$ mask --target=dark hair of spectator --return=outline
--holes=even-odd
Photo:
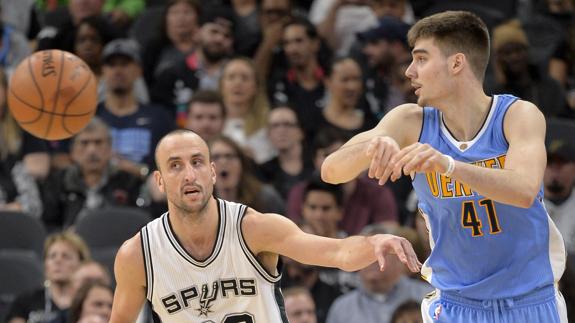
[[[307,184],[304,190],[303,200],[306,201],[307,197],[310,192],[319,191],[324,192],[330,194],[335,198],[336,204],[341,208],[343,204],[343,192],[341,186],[328,183],[325,182],[321,179],[319,174],[314,174],[310,180]]]
[[[195,103],[216,104],[220,107],[220,111],[223,119],[226,117],[226,109],[221,95],[219,92],[211,90],[201,90],[196,92],[195,92],[190,101],[188,105],[188,112],[191,112],[192,107]]]
[[[76,34],[80,26],[85,24],[91,27],[97,31],[101,39],[103,48],[107,43],[113,40],[120,36],[111,24],[104,17],[99,15],[91,16],[82,19],[76,28]]]
[[[318,39],[319,37],[316,27],[306,18],[304,17],[296,16],[284,25],[284,31],[290,26],[302,26],[305,30],[307,36],[311,39]]]
[[[346,61],[350,60],[354,62],[359,66],[361,66],[360,65],[355,58],[348,56],[342,56],[340,57],[336,57],[326,68],[325,74],[328,78],[332,76],[334,68],[338,65]]]
[[[418,312],[418,314],[421,310],[420,308],[421,306],[419,302],[412,300],[408,300],[399,305],[394,312],[390,321],[392,323],[397,323],[399,318],[405,313],[414,312]]]
[[[350,138],[343,133],[343,132],[333,128],[322,128],[316,135],[314,139],[313,146],[313,150],[314,156],[319,149],[324,149],[338,142],[344,143]]]

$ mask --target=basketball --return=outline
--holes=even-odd
[[[11,76],[8,89],[8,106],[13,116],[23,129],[37,137],[49,140],[58,140],[71,137],[83,129],[95,113],[97,102],[97,81],[87,64],[71,53],[59,50],[46,50],[37,52],[29,56],[18,65]]]

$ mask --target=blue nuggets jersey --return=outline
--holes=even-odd
[[[468,186],[436,173],[417,173],[413,185],[419,200],[419,207],[429,230],[432,252],[422,268],[422,274],[432,285],[440,290],[457,292],[464,297],[479,299],[489,299],[514,297],[557,282],[563,273],[565,262],[565,249],[561,235],[545,210],[542,186],[531,208],[525,209],[493,201],[471,190]],[[459,142],[450,133],[443,121],[442,112],[426,106],[423,111],[423,123],[419,142],[430,145],[442,153],[452,156],[455,160],[491,168],[504,168],[508,144],[503,131],[503,122],[507,109],[518,98],[508,95],[494,96],[488,116],[479,132],[470,142]]]

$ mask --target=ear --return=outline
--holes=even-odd
[[[215,186],[216,180],[216,173],[215,164],[216,163],[212,162],[211,161],[210,166],[212,174],[212,182]]]
[[[157,170],[153,172],[154,180],[156,183],[160,191],[161,192],[166,194],[165,189],[162,176],[161,175],[160,171]]]
[[[458,74],[462,71],[464,66],[467,65],[467,61],[465,55],[462,53],[456,53],[450,57],[449,66],[450,69],[453,74]]]

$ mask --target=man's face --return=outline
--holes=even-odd
[[[342,211],[338,204],[334,195],[329,192],[318,190],[313,190],[308,192],[304,198],[304,202],[302,210],[302,216],[306,224],[308,224],[314,233],[321,236],[325,236],[330,235],[337,231],[338,222],[342,219]]]
[[[454,80],[448,73],[448,60],[431,38],[427,38],[417,40],[412,51],[412,61],[405,73],[410,80],[412,85],[415,89],[415,94],[418,98],[417,105],[424,106],[437,106],[436,102],[441,99],[450,94],[453,87]]]
[[[117,55],[119,56],[111,57],[103,66],[103,77],[109,90],[117,95],[125,95],[131,91],[132,91],[135,81],[140,77],[141,71],[140,66],[130,58]]]
[[[166,29],[168,36],[172,36],[193,35],[197,31],[198,27],[198,15],[195,9],[190,5],[184,1],[180,1],[169,8],[166,13]]]
[[[363,48],[363,52],[367,58],[369,66],[372,68],[376,68],[388,64],[394,60],[393,56],[389,42],[383,39],[378,39],[380,40],[367,41]]]
[[[54,283],[65,283],[70,281],[73,273],[80,266],[80,258],[78,250],[76,250],[74,246],[67,242],[62,240],[60,240],[53,243],[48,249],[44,261],[44,268],[46,279]]]
[[[221,106],[217,103],[194,102],[190,106],[188,113],[186,124],[186,128],[194,132],[207,142],[222,133],[224,123],[224,119]]]
[[[215,173],[215,166],[211,163],[207,145],[198,135],[191,133],[183,133],[169,136],[161,141],[156,154],[159,170],[154,173],[155,178],[161,192],[166,194],[169,204],[181,211],[182,215],[193,213],[199,213],[205,210],[208,202],[212,195],[216,178]]]
[[[290,149],[302,141],[304,135],[297,122],[297,118],[294,111],[288,108],[277,107],[270,112],[268,123],[268,135],[273,146],[280,151]]]
[[[207,61],[214,63],[218,62],[227,57],[232,53],[233,35],[231,28],[231,24],[226,25],[223,19],[221,23],[211,22],[203,25],[200,30],[200,36],[202,48],[202,51]]]
[[[375,293],[386,293],[390,291],[397,282],[404,274],[405,270],[403,265],[399,260],[396,255],[390,255],[385,255],[385,260],[386,266],[384,272],[380,271],[378,263],[376,262],[365,268],[359,271],[359,275],[364,288],[370,292]]]
[[[281,21],[286,18],[290,16],[290,5],[289,0],[262,0],[261,4],[260,13],[260,22],[263,29],[273,23]]]
[[[355,108],[361,96],[363,88],[363,83],[361,70],[358,64],[354,61],[350,59],[346,59],[337,63],[333,68],[331,76],[326,80],[326,84],[332,99],[336,100],[342,104],[345,108]]]
[[[99,173],[104,171],[110,161],[112,153],[112,148],[109,135],[105,128],[96,128],[92,130],[80,132],[74,140],[71,150],[71,158],[81,169],[83,173],[97,172]]]
[[[289,296],[284,299],[286,313],[290,323],[316,323],[317,321],[315,310],[315,305],[313,299],[307,294],[302,293]]]
[[[302,68],[315,58],[319,48],[319,41],[316,39],[311,39],[307,34],[304,26],[294,24],[286,27],[283,33],[283,49],[291,67],[298,68]]]
[[[544,177],[545,193],[546,197],[553,199],[560,199],[568,197],[570,195],[575,184],[575,162],[566,160],[560,157],[551,154],[548,158],[547,166],[545,170]]]

